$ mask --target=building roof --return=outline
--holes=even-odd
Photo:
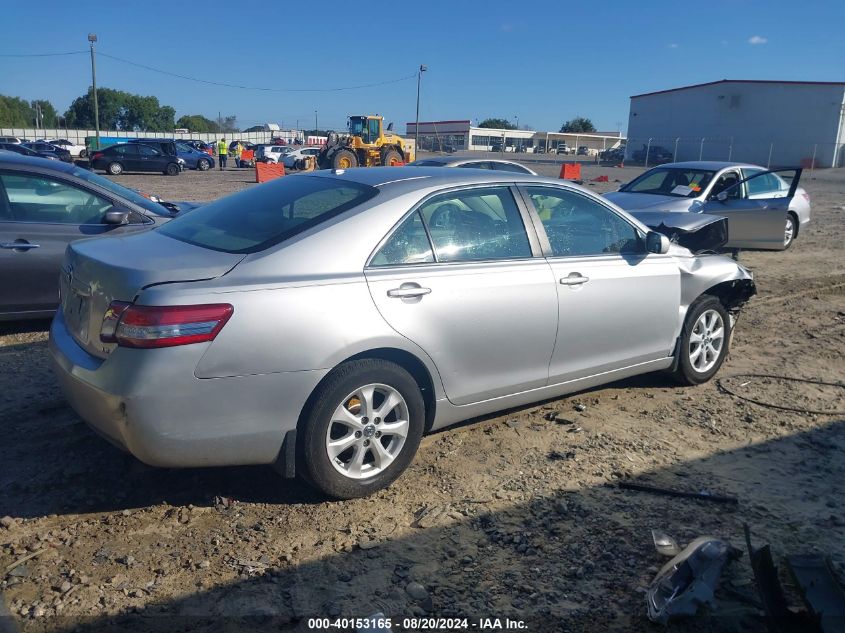
[[[845,82],[829,82],[807,81],[790,81],[768,80],[735,80],[724,79],[716,81],[703,83],[663,90],[633,95],[629,98],[635,98],[668,93],[685,90],[726,83],[742,83],[765,84],[802,85],[838,85],[845,86]]]

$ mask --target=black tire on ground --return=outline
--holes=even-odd
[[[382,155],[382,166],[391,166],[396,163],[400,163],[403,162],[402,156],[398,151],[394,149],[390,149]]]
[[[86,158],[88,154],[87,151],[88,150],[82,149],[79,154],[79,158]]]
[[[177,163],[169,163],[166,168],[164,173],[169,176],[178,176],[180,173],[180,169]]]
[[[731,336],[731,325],[729,316],[723,305],[717,298],[710,295],[701,295],[688,309],[681,335],[681,340],[678,352],[680,356],[677,368],[673,373],[673,377],[681,384],[690,385],[697,385],[709,381],[719,370],[728,352]],[[723,328],[721,345],[716,356],[713,364],[702,371],[696,368],[691,357],[695,351],[691,347],[691,340],[695,326],[704,313],[711,312],[718,314]]]
[[[107,165],[107,172],[112,175],[120,175],[123,171],[123,166],[117,162],[113,162]]]
[[[353,168],[358,166],[358,160],[356,154],[350,150],[343,149],[336,152],[332,157],[332,168],[336,169]]]
[[[201,171],[205,171],[209,169],[211,165],[210,161],[207,159],[199,159],[197,163],[197,169]]]
[[[425,405],[418,385],[410,373],[397,364],[379,359],[363,359],[345,363],[334,369],[313,394],[309,410],[305,412],[298,431],[297,462],[297,472],[312,486],[327,496],[338,499],[348,499],[366,496],[391,484],[411,463],[418,448],[423,432],[425,421]],[[404,445],[391,463],[381,472],[367,478],[355,479],[341,473],[334,467],[327,451],[326,443],[332,416],[343,400],[358,389],[371,384],[385,385],[399,391],[407,406],[409,423]]]
[[[784,236],[784,250],[789,249],[793,243],[797,235],[798,229],[798,224],[796,216],[793,212],[788,212],[787,215]]]

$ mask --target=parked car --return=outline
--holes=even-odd
[[[809,223],[811,214],[810,195],[802,188],[798,187],[801,171],[792,169],[768,171],[763,166],[731,162],[707,161],[693,161],[666,164],[650,169],[615,192],[604,194],[606,198],[628,211],[634,213],[645,211],[708,213],[727,217],[729,221],[729,248],[788,249],[803,228]],[[789,183],[783,175],[793,176]]]
[[[320,147],[298,147],[292,151],[282,155],[280,159],[283,163],[286,169],[292,169],[297,167],[297,162],[303,160],[305,157],[312,156],[316,157],[320,151]]]
[[[215,159],[207,153],[184,142],[176,141],[177,156],[184,161],[186,168],[202,171],[206,171],[215,166]]]
[[[228,151],[229,155],[234,155],[235,149],[239,142],[243,149],[248,150],[253,148],[255,144],[245,141],[235,140],[229,143],[229,149]]]
[[[11,152],[21,155],[33,157],[39,157],[54,160],[60,160],[59,156],[54,153],[48,156],[44,156],[33,150],[23,144],[5,143],[0,142],[0,150]]]
[[[491,144],[491,150],[489,151],[496,152],[502,152],[503,150],[503,143],[500,141],[496,141]]]
[[[105,171],[112,175],[119,175],[127,171],[138,172],[158,172],[175,177],[181,173],[181,168],[178,156],[165,154],[159,150],[147,144],[137,143],[125,143],[111,146],[93,153],[90,159],[91,168]]]
[[[85,145],[74,143],[66,139],[52,139],[45,142],[55,146],[60,147],[66,150],[74,157],[83,157],[87,156],[87,151]]]
[[[443,157],[432,157],[411,162],[407,166],[424,167],[455,167],[481,169],[515,172],[524,174],[537,175],[534,171],[517,162],[501,160],[488,160],[465,158]]]
[[[675,159],[672,152],[664,147],[657,145],[653,145],[649,146],[644,144],[641,149],[633,152],[631,157],[634,162],[646,163],[646,158],[649,165],[657,165],[671,162]]]
[[[178,152],[176,142],[172,139],[161,139],[143,138],[141,139],[131,139],[125,142],[132,143],[140,143],[154,148],[163,154],[174,156],[178,156]]]
[[[81,238],[110,235],[124,235],[154,227],[174,217],[174,209],[189,210],[198,205],[189,203],[156,203],[136,192],[72,164],[0,152],[0,271],[0,320],[15,320],[29,318],[42,318],[52,315],[59,302],[58,278],[65,249],[68,243]]]
[[[40,156],[45,158],[56,159],[65,162],[72,162],[72,158],[69,151],[45,142],[39,142],[28,142],[21,144],[25,147],[35,152]]]
[[[60,385],[72,407],[97,431],[148,464],[167,468],[270,463],[287,476],[297,473],[323,493],[340,499],[362,496],[389,485],[410,465],[423,433],[506,408],[516,407],[646,372],[666,370],[685,385],[709,381],[725,359],[735,316],[756,290],[751,273],[728,257],[690,252],[584,188],[560,180],[519,174],[435,168],[380,167],[315,172],[276,180],[215,201],[151,231],[121,239],[77,241],[67,249],[62,278],[62,306],[51,326],[49,347]],[[679,220],[702,218],[664,213]]]
[[[19,137],[11,136],[0,136],[0,143],[17,144],[21,144],[27,140]]]
[[[255,157],[256,161],[270,163],[276,163],[280,161],[283,156],[296,150],[297,146],[290,145],[262,144],[255,147]]]
[[[558,144],[554,152],[559,155],[562,154],[574,154],[574,149],[569,148],[566,143]]]
[[[623,161],[625,156],[625,145],[614,148],[606,149],[600,153],[600,159],[605,161],[619,163]]]
[[[184,142],[193,147],[210,155],[214,154],[213,146],[209,143],[199,140],[185,140]]]

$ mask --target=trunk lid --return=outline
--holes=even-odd
[[[132,302],[142,289],[155,284],[209,280],[226,274],[243,259],[244,255],[219,252],[192,245],[160,234],[156,230],[124,237],[111,237],[73,242],[67,247],[60,277],[61,309],[69,331],[80,346],[94,356],[105,358],[115,346],[101,343],[99,336],[104,315],[113,300]]]

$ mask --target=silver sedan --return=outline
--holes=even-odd
[[[335,170],[283,178],[219,200],[145,234],[72,243],[67,250],[62,273],[62,305],[51,327],[50,349],[59,381],[71,405],[96,431],[148,464],[167,467],[273,464],[286,477],[299,473],[322,493],[339,498],[362,496],[392,483],[412,461],[423,433],[470,418],[546,399],[642,373],[664,370],[686,385],[701,383],[715,375],[727,353],[736,314],[756,290],[750,273],[731,259],[713,254],[696,255],[592,193],[569,182],[502,172],[418,167]],[[707,222],[685,226],[687,237]]]
[[[762,166],[732,162],[706,161],[691,161],[665,164],[651,169],[614,192],[604,194],[606,198],[632,213],[659,211],[701,213],[725,216],[729,219],[730,234],[729,247],[780,250],[789,248],[799,233],[810,221],[811,210],[809,193],[798,186],[802,170],[794,169],[767,170]]]

